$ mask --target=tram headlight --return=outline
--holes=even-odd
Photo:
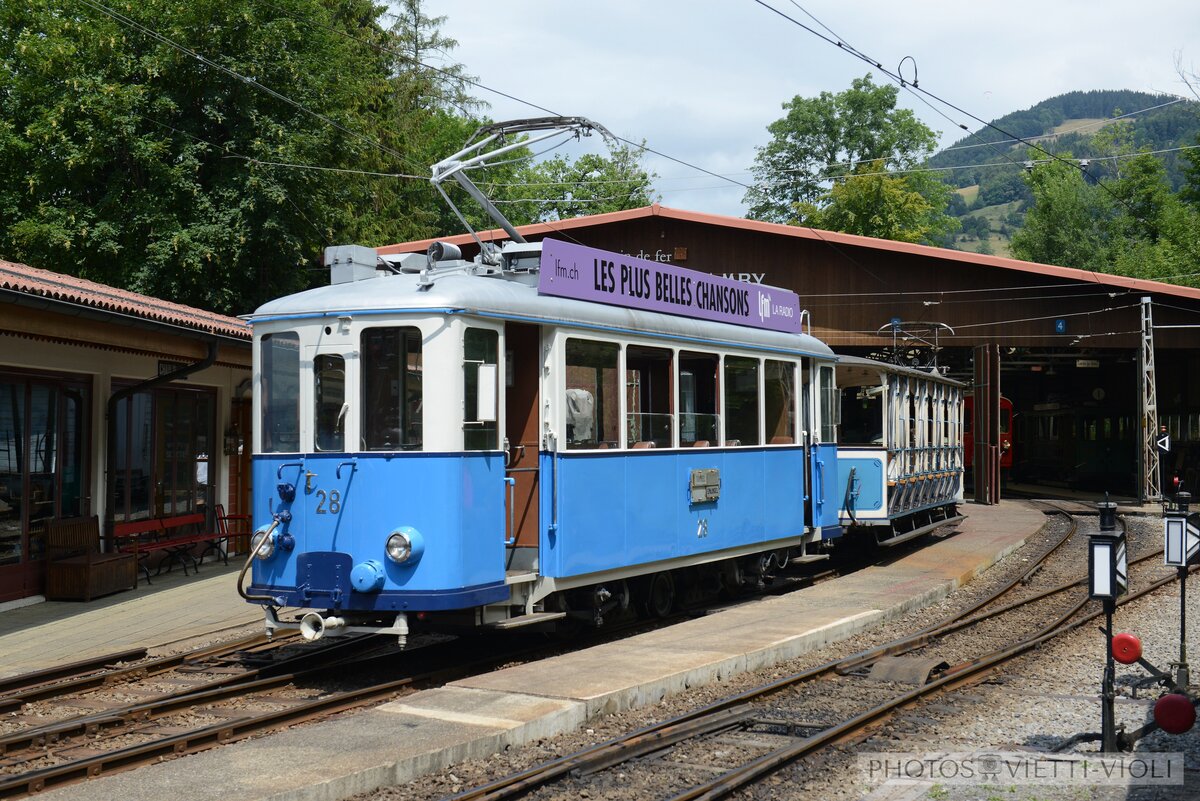
[[[251,547],[256,558],[263,560],[269,559],[274,554],[276,545],[272,533],[271,528],[261,528],[254,533],[251,542]]]
[[[395,529],[391,532],[385,544],[385,550],[388,558],[396,564],[413,564],[419,560],[424,550],[423,538],[417,530],[411,527],[406,526]]]

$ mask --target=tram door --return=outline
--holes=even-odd
[[[802,395],[804,407],[802,412],[807,434],[805,438],[806,454],[805,489],[807,501],[806,508],[806,523],[813,528],[837,527],[841,496],[837,483],[837,429],[839,406],[832,363],[806,362],[803,370],[804,382]]]
[[[542,358],[540,328],[533,325],[509,322],[505,328],[506,371],[505,380],[506,415],[504,434],[507,442],[506,478],[511,479],[506,496],[506,540],[509,544],[507,569],[520,572],[531,569],[536,563],[539,534],[539,456],[540,436],[539,401]]]

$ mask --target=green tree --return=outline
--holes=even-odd
[[[432,236],[461,228],[425,179],[429,164],[455,151],[480,122],[471,115],[482,106],[467,93],[469,78],[446,57],[455,43],[439,31],[444,18],[428,18],[417,0],[405,0],[390,30],[378,23],[382,7],[368,0],[330,4],[322,0],[200,0],[190,4],[153,0],[120,9],[124,23],[89,1],[35,0],[0,7],[0,255],[194,305],[229,312],[247,311],[265,300],[309,285],[325,244],[348,241],[382,243]],[[147,32],[159,34],[209,60],[208,64]],[[415,178],[382,177],[371,173],[411,175]]]
[[[539,162],[529,162],[518,171],[513,182],[503,185],[496,183],[491,184],[506,216],[515,224],[553,221],[586,215],[613,212],[649,205],[659,199],[653,188],[653,180],[658,176],[642,166],[643,148],[612,142],[607,156],[590,153],[571,159],[563,155]]]
[[[386,44],[388,36],[375,20],[380,9],[368,0],[347,0],[334,6],[321,0],[196,0],[186,3],[152,0],[120,7],[136,23],[247,78],[240,80],[83,1],[32,0],[0,4],[0,252],[6,257],[215,310],[244,313],[266,299],[307,286],[309,265],[319,258],[320,247],[354,231],[374,192],[387,193],[397,182],[270,165],[266,162],[407,173],[422,165],[404,158],[396,138],[385,137],[391,73],[387,57],[355,40]],[[294,104],[263,90],[263,86],[287,96]],[[320,26],[301,25],[298,18],[320,22]],[[298,106],[329,118],[327,123]]]
[[[779,222],[795,219],[798,204],[805,203],[820,206],[830,179],[850,175],[863,163],[881,162],[887,170],[909,169],[927,160],[936,145],[937,134],[918,120],[910,110],[896,108],[898,89],[893,86],[876,86],[870,74],[853,81],[851,88],[835,95],[825,91],[815,98],[797,96],[783,105],[786,115],[767,126],[772,139],[758,150],[752,170],[758,186],[746,194],[750,218]]]
[[[1198,285],[1195,266],[1200,260],[1200,212],[1171,192],[1165,167],[1157,157],[1144,152],[1126,161],[1120,171],[1122,178],[1106,180],[1099,185],[1088,184],[1074,164],[1056,162],[1036,166],[1027,178],[1036,200],[1026,215],[1024,228],[1013,235],[1013,254],[1028,260],[1175,283]]]
[[[788,223],[905,242],[928,242],[940,239],[958,228],[959,222],[945,213],[952,190],[938,179],[927,174],[893,175],[885,173],[883,160],[863,164],[860,171],[835,181],[828,191],[820,196],[817,203],[800,202],[795,206],[799,214]]]
[[[1031,261],[1101,271],[1107,263],[1108,222],[1111,216],[1110,202],[1100,190],[1086,183],[1080,171],[1072,164],[1058,161],[1035,165],[1026,178],[1034,197],[1034,203],[1026,214],[1024,227],[1013,235],[1011,246],[1015,257]]]

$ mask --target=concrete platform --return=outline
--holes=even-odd
[[[39,794],[54,801],[102,801],[186,797],[191,800],[333,801],[383,786],[406,782],[453,763],[577,728],[593,715],[650,704],[669,694],[809,652],[941,598],[1019,546],[1042,526],[1045,514],[1022,502],[1006,501],[996,506],[966,505],[967,520],[957,526],[960,533],[892,562],[783,596],[764,599],[681,624],[531,664],[517,666],[420,693],[360,713]]]

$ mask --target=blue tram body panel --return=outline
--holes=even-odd
[[[855,514],[881,513],[886,512],[884,492],[885,485],[885,452],[879,451],[878,455],[867,455],[860,449],[852,455],[840,454],[838,461],[838,487],[847,488],[852,469],[855,477],[853,508]]]
[[[291,520],[277,528],[278,536],[290,535],[295,543],[290,551],[280,548],[267,560],[255,560],[251,591],[283,598],[284,605],[384,612],[459,608],[504,600],[509,594],[504,582],[504,535],[503,454],[485,452],[448,454],[418,453],[390,454],[324,455],[255,457],[253,471],[254,486],[270,489],[262,493],[254,515],[256,528],[267,525],[274,514],[290,510]],[[418,531],[425,549],[416,563],[396,564],[386,557],[385,543],[390,533],[404,525]],[[370,559],[384,575],[381,587],[365,592],[354,589],[350,573]],[[283,502],[276,486],[285,482],[295,486],[295,501]]]
[[[541,454],[544,491],[541,495],[541,573],[549,577],[564,578],[720,551],[804,534],[804,449],[741,448],[734,450],[632,452],[618,455],[590,453]],[[720,471],[720,497],[712,502],[691,503],[689,490],[691,470],[715,468]]]

